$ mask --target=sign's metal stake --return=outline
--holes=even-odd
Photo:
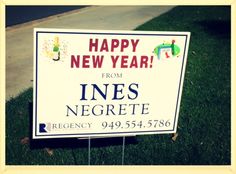
[[[125,144],[125,136],[123,136],[123,140],[122,153],[122,165],[124,165],[124,158]]]
[[[91,139],[92,138],[88,137],[88,165],[90,165],[90,161],[91,151],[90,147],[91,149]]]

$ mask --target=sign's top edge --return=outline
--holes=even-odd
[[[191,33],[187,31],[150,31],[140,30],[136,31],[132,30],[104,30],[86,29],[68,29],[50,28],[34,28],[34,32],[78,32],[95,33],[126,33],[130,34],[134,33],[141,34],[147,33],[145,34],[177,34],[186,35],[190,36]]]

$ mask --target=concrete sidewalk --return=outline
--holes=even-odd
[[[138,26],[153,18],[158,16],[172,9],[174,6],[93,6],[65,13],[27,23],[14,26],[6,29],[6,100],[16,96],[21,92],[33,85],[33,28],[57,28],[80,29],[93,29],[116,30],[133,30]]]

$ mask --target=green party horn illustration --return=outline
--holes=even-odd
[[[161,51],[162,49],[166,49],[170,48],[171,50],[171,54],[174,56],[178,56],[180,52],[180,50],[179,45],[178,47],[175,43],[175,39],[174,41],[173,39],[171,44],[169,43],[165,43],[161,44],[154,48],[154,49],[153,53],[157,55],[158,59],[160,59]],[[170,57],[166,51],[165,56],[166,54],[166,58],[169,58]]]

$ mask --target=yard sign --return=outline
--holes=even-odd
[[[182,90],[184,78],[190,34],[189,32],[158,32],[136,31],[115,31],[52,29],[42,29],[36,28],[34,31],[34,92],[33,115],[33,139],[49,138],[115,136],[150,134],[172,133],[176,132]]]

